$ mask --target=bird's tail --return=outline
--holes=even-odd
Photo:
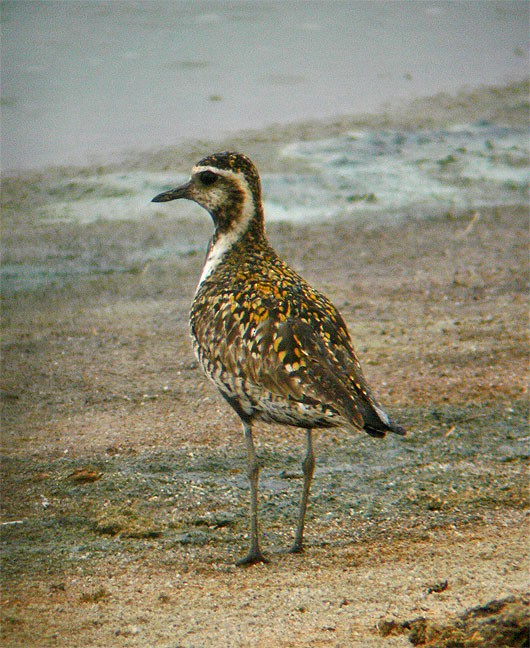
[[[364,401],[356,404],[360,410],[364,423],[363,428],[369,435],[381,438],[385,436],[388,431],[402,436],[406,435],[406,430],[394,422],[374,399],[370,398],[370,401]]]
[[[406,436],[406,431],[403,427],[396,424],[396,423],[389,419],[388,424],[382,422],[377,427],[366,422],[363,428],[368,434],[372,436],[381,438],[385,436],[387,431],[389,431],[402,436]]]

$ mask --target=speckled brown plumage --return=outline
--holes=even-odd
[[[162,202],[178,198],[188,198],[205,207],[211,214],[215,225],[202,276],[191,308],[190,323],[194,349],[205,372],[240,416],[244,427],[249,460],[249,474],[252,489],[251,512],[253,521],[250,552],[244,564],[265,560],[259,548],[257,524],[257,477],[259,470],[252,440],[251,425],[256,419],[296,426],[307,429],[308,452],[304,463],[304,488],[294,551],[301,551],[306,506],[314,467],[311,433],[312,428],[341,427],[364,430],[372,436],[384,437],[387,431],[404,434],[403,429],[392,422],[373,396],[364,377],[343,318],[331,302],[284,263],[269,244],[265,236],[259,174],[248,157],[227,151],[206,157],[194,167],[190,181],[181,187],[159,195],[153,201]]]

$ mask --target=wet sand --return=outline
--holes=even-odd
[[[272,563],[242,570],[233,565],[246,549],[248,498],[242,437],[238,420],[199,371],[188,341],[187,316],[211,227],[208,221],[159,215],[143,220],[84,224],[34,221],[32,211],[52,199],[54,187],[80,172],[65,168],[10,179],[4,187],[4,246],[12,260],[26,261],[44,253],[64,266],[63,276],[7,293],[3,309],[3,492],[2,638],[4,646],[410,646],[413,629],[403,622],[425,617],[424,645],[443,646],[456,634],[470,646],[525,645],[482,637],[484,629],[453,621],[467,609],[514,595],[517,611],[505,607],[491,613],[500,629],[503,613],[522,634],[528,621],[528,565],[527,421],[528,205],[523,201],[476,210],[458,210],[386,225],[340,221],[302,225],[269,223],[269,237],[282,256],[335,302],[347,321],[369,381],[385,406],[410,431],[406,438],[371,439],[337,430],[316,433],[317,470],[310,503],[306,552],[301,556],[284,555],[292,537],[300,488],[303,436],[296,430],[260,424],[257,438],[264,467],[260,491],[263,543]],[[528,123],[528,103],[524,91],[507,88],[434,98],[388,115],[294,125],[245,134],[224,143],[197,143],[128,160],[120,169],[187,171],[190,161],[224,144],[247,151],[267,172],[288,164],[276,155],[281,144],[384,123],[408,128],[486,119],[499,124]],[[177,241],[183,237],[203,240],[204,248],[136,265],[118,263],[131,248],[141,250],[156,241]],[[85,272],[83,263],[96,249],[109,271]]]

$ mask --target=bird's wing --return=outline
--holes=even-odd
[[[225,306],[219,310],[215,318],[203,318],[204,325],[216,329],[202,332],[196,327],[195,333],[199,338],[203,359],[218,367],[215,377],[209,372],[221,391],[237,393],[237,381],[244,381],[246,390],[249,394],[267,391],[274,398],[282,398],[314,406],[329,408],[349,419],[355,427],[363,428],[364,421],[359,404],[367,388],[345,327],[334,322],[322,329],[312,327],[307,321],[264,308],[247,311],[245,318],[239,318],[226,301]],[[214,339],[216,344],[207,344]]]
[[[208,374],[227,398],[234,399],[244,392],[252,402],[252,394],[258,400],[268,392],[271,398],[295,401],[320,410],[327,409],[344,417],[355,427],[363,428],[372,436],[384,436],[387,430],[402,433],[391,421],[372,395],[366,382],[349,336],[346,325],[337,309],[322,295],[297,277],[286,286],[280,282],[274,285],[270,282],[255,283],[250,290],[230,290],[203,304],[203,309],[197,304],[192,320],[192,335],[198,340],[197,351]]]
[[[317,400],[323,405],[339,411],[357,427],[363,428],[364,420],[357,402],[357,389],[348,372],[348,364],[354,365],[355,356],[351,357],[346,348],[333,344],[327,337],[323,337],[320,330],[302,320],[291,318],[275,325],[273,348],[278,348],[277,363],[274,352],[270,354],[274,364],[272,370],[280,377],[287,375],[289,380],[296,379],[298,387],[306,398]],[[338,354],[349,361],[341,364]]]
[[[339,313],[334,310],[322,329],[313,327],[306,322],[298,320],[289,320],[285,323],[290,327],[290,333],[301,349],[301,354],[305,359],[305,370],[301,375],[303,384],[313,390],[324,404],[335,404],[349,420],[372,436],[383,438],[388,430],[400,435],[405,435],[405,430],[392,421],[371,393],[354,350],[345,325]],[[278,330],[283,328],[283,323]]]

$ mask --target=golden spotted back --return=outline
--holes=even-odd
[[[283,262],[268,244],[254,242],[254,250],[247,245],[235,244],[216,271],[199,288],[192,306],[190,322],[195,351],[205,371],[237,411],[249,417],[308,427],[327,427],[341,425],[363,427],[363,418],[356,400],[372,404],[373,399],[368,389],[342,317],[329,300],[313,288]]]

